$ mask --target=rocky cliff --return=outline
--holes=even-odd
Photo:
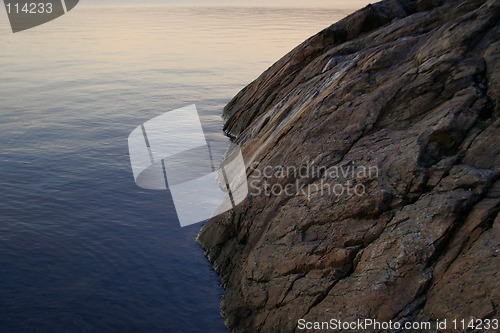
[[[285,56],[237,95],[225,108],[226,131],[243,148],[250,188],[249,196],[237,209],[210,220],[199,235],[208,257],[221,277],[225,288],[222,309],[228,327],[234,332],[295,332],[299,318],[312,322],[335,318],[345,321],[368,318],[384,321],[403,322],[442,319],[497,318],[500,304],[499,245],[500,237],[500,1],[388,0],[364,8],[307,40]]]

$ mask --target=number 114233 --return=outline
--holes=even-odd
[[[22,4],[16,3],[7,3],[6,6],[8,14],[51,14],[53,11],[53,7],[52,3],[45,3],[39,2],[41,3],[26,3]]]

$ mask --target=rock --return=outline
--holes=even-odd
[[[388,0],[366,7],[306,40],[239,93],[225,108],[225,131],[241,146],[247,167],[251,194],[235,210],[211,219],[203,229],[198,238],[226,287],[221,308],[228,328],[235,332],[295,332],[299,318],[314,321],[370,319],[398,322],[497,318],[500,301],[499,255],[498,250],[500,224],[500,80],[499,71],[500,1],[487,0]]]

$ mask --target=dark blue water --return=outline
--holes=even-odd
[[[335,11],[286,9],[237,9],[151,7],[141,9],[137,6],[86,7],[82,5],[60,19],[35,29],[13,35],[3,20],[0,29],[0,229],[0,332],[226,332],[218,310],[222,289],[195,238],[202,224],[180,229],[170,198],[166,192],[142,190],[135,185],[129,162],[127,137],[133,129],[148,120],[167,111],[195,103],[200,111],[211,140],[224,140],[218,115],[225,103],[245,85],[296,44],[344,14]]]
[[[73,119],[54,116],[62,111],[54,107],[43,126],[32,127],[29,120],[19,129],[2,125],[1,140],[0,245],[0,328],[6,332],[103,332],[172,331],[182,328],[182,331],[225,331],[217,309],[220,292],[216,275],[211,269],[194,240],[200,226],[180,229],[168,193],[144,191],[136,187],[131,176],[126,141],[130,127],[114,118],[96,117]],[[10,114],[13,118],[21,116],[26,110],[15,110]],[[75,113],[85,113],[84,109],[73,107]]]

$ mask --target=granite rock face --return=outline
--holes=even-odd
[[[312,37],[285,56],[237,95],[225,108],[226,132],[243,147],[251,193],[234,211],[212,218],[198,236],[225,287],[222,310],[227,326],[234,332],[296,332],[299,318],[311,321],[371,319],[399,322],[463,318],[497,318],[500,304],[500,72],[500,1],[488,0],[449,1],[429,0],[388,0],[364,8]]]

